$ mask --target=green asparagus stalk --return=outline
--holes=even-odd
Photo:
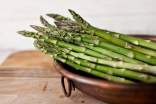
[[[52,38],[59,38],[59,40],[64,40],[65,37],[66,39],[66,37],[63,36],[67,34],[63,33],[66,31],[60,30],[59,29],[55,27],[50,29],[48,28],[42,27],[40,26],[30,25],[32,28],[39,32],[48,36]],[[79,40],[79,37],[73,39],[75,40],[72,39],[69,39],[69,36],[67,41],[67,39],[66,40],[66,41],[71,43],[75,42],[74,43],[78,41],[80,43],[78,43],[76,44],[82,45],[78,40]],[[73,35],[73,33],[68,33],[68,35]],[[79,36],[79,34],[75,34],[74,36]],[[51,31],[54,35],[53,37],[51,33]],[[61,34],[62,33],[62,35],[58,35]]]
[[[91,45],[87,44],[83,44],[83,41],[87,40],[85,41],[88,42],[88,37],[92,37],[90,35],[84,35],[83,33],[83,35],[76,33],[68,33],[62,30],[58,30],[56,31],[58,32],[54,31],[49,30],[51,29],[45,28],[38,26],[31,25],[32,28],[44,34],[49,35],[49,37],[58,38],[58,39],[73,43],[83,45],[85,47],[90,48],[89,46]],[[143,63],[139,61],[125,56],[111,51],[107,49],[101,48],[101,51],[95,49],[95,51],[99,52],[104,55],[106,55],[115,59],[116,59],[127,62],[132,63]],[[90,44],[96,44],[100,41],[98,40],[94,40],[98,37],[93,37],[95,39],[89,39],[92,43]]]
[[[61,22],[55,21],[57,22],[54,22],[56,26],[60,29],[65,30],[70,32],[83,33],[87,33],[81,26],[77,25],[69,25],[69,23],[67,22]],[[91,33],[89,32],[88,32],[89,34]]]
[[[156,63],[156,58],[154,57],[152,57],[148,55],[143,54],[138,52],[132,51],[128,49],[117,46],[106,42],[100,41],[98,42],[100,43],[97,42],[96,46],[102,47],[113,51],[127,56],[133,58],[137,59],[141,61],[143,61],[149,64],[156,65],[156,64],[155,61]],[[92,43],[91,38],[86,39],[86,37],[84,41],[83,39],[83,41]],[[98,50],[100,49],[96,50],[97,51],[102,53],[103,52]]]
[[[110,81],[115,82],[129,84],[135,83],[132,81],[128,80],[124,78],[114,76],[103,73],[92,69],[87,67],[81,66],[70,61],[60,57],[56,57],[57,60],[61,61],[61,62],[66,64],[78,70],[80,70],[95,76],[98,77],[103,78]]]
[[[82,32],[82,28],[77,27],[79,26],[70,26],[66,23],[69,23],[66,21],[62,21],[64,22],[55,22],[55,23],[58,27],[58,28],[68,31],[77,32],[81,33],[85,33],[84,30]],[[154,50],[149,49],[141,47],[134,45],[129,46],[131,45],[128,46],[130,47],[124,47],[138,52],[139,52],[144,54],[156,57],[156,51]],[[110,33],[115,35],[114,36],[118,37],[120,36],[116,33],[112,32]],[[150,40],[145,40],[148,41]],[[87,31],[86,33],[88,33]]]
[[[86,35],[82,35],[77,33],[77,34],[75,33],[71,34],[73,33],[64,32],[66,31],[61,31],[57,30],[57,32],[53,33],[55,32],[49,31],[47,29],[47,31],[42,28],[41,27],[33,26],[31,26],[35,29],[41,32],[43,32],[43,30],[47,32],[45,32],[43,33],[50,34],[51,37],[55,37],[56,39],[56,37],[60,39],[60,38],[64,40],[71,41],[71,40],[73,41],[77,40],[75,41],[79,41],[76,43],[79,43],[83,41],[86,42],[91,43],[97,46],[101,47],[106,48],[105,51],[104,50],[103,48],[103,53],[101,50],[100,53],[107,55],[106,54],[105,52],[107,51],[106,49],[108,49],[117,53],[122,54],[131,58],[134,58],[145,62],[151,64],[155,65],[156,63],[156,58],[154,58],[150,56],[142,54],[141,53],[129,50],[115,45],[102,41],[91,38],[91,36],[87,37],[89,36],[86,37]],[[75,36],[79,36],[78,37],[74,39]],[[98,51],[99,52],[98,50],[95,51]]]
[[[111,60],[111,58],[107,56],[101,54],[97,52],[86,48],[81,46],[77,46],[69,43],[63,42],[65,41],[60,41],[53,38],[51,38],[45,35],[33,32],[25,31],[18,31],[18,33],[24,36],[29,37],[35,38],[35,39],[47,42],[50,44],[55,45],[57,45],[61,47],[67,48],[74,51],[79,52],[80,52],[93,56],[106,59]]]
[[[40,20],[43,25],[50,28],[54,28],[54,26],[49,23],[48,24],[48,20],[47,22],[42,16],[40,16]]]
[[[55,14],[47,14],[47,16],[48,16],[55,19],[55,22],[54,22],[56,25],[58,27],[68,31],[80,32],[81,30],[81,33],[85,33],[85,32],[82,27],[83,26],[81,26],[74,21],[67,17],[61,16],[63,15]]]
[[[147,40],[140,38],[128,35],[120,33],[110,31],[102,29],[100,29],[96,27],[94,27],[95,30],[103,32],[106,32],[113,36],[121,39],[128,42],[138,46],[142,46],[153,50],[156,50],[156,43],[151,41],[152,40]],[[152,53],[152,56],[154,56],[156,55]]]
[[[55,18],[56,21],[67,21],[71,23],[72,23],[72,22],[76,24],[76,23],[69,18],[58,14],[52,13],[48,13],[50,14],[45,14],[48,16],[52,18]]]
[[[62,15],[51,13],[52,14],[48,14],[46,15],[52,18],[56,20],[55,21],[57,24],[58,20],[61,25],[59,26],[63,25],[68,26],[75,26],[73,27],[77,26],[75,27],[83,29],[81,28],[83,27],[79,25],[79,24],[67,17],[62,16]]]
[[[81,70],[82,71],[95,76],[98,77],[103,78],[110,81],[115,82],[129,84],[135,83],[133,81],[127,80],[128,79],[118,77],[111,75],[103,73],[100,71],[95,70],[88,67],[85,67],[75,63],[71,61],[59,56],[60,50],[58,51],[54,49],[50,50],[51,49],[46,50],[45,47],[44,48],[41,44],[41,42],[35,41],[34,43],[35,47],[36,47],[41,50],[47,54],[48,54],[54,58],[54,59],[59,60],[59,61],[68,65],[72,67],[73,67],[73,69]]]
[[[76,54],[78,55],[74,56],[70,55],[67,53],[71,51],[66,52],[68,51],[63,51],[61,52],[59,48],[58,51],[57,50],[56,55],[53,56],[55,56],[60,53],[60,57],[61,55],[64,59],[65,57],[65,61],[67,59],[75,63],[80,65],[81,66],[88,67],[94,70],[100,71],[106,73],[106,74],[115,75],[128,78],[137,80],[148,83],[152,83],[156,82],[156,77],[149,75],[137,72],[132,71],[125,69],[118,69],[106,66],[96,64],[86,61],[86,59],[84,56],[84,54],[81,58],[85,59],[85,60],[79,59],[75,57],[79,57],[80,55],[80,53],[77,54],[78,53],[72,52]],[[44,43],[40,43],[42,42],[38,43],[42,48],[43,46],[46,51],[47,49],[47,52],[51,53],[51,51],[53,55],[54,50],[53,52],[54,48],[53,50],[54,46],[52,49],[50,46],[48,48],[48,44]],[[104,60],[103,59],[97,59],[96,63],[97,61],[98,63],[98,60],[102,61],[101,60],[105,61],[107,64],[108,60],[107,62]],[[114,63],[113,60],[110,64]],[[122,64],[124,63],[119,63]],[[134,66],[137,67],[139,66]],[[91,59],[90,61],[92,61]],[[117,63],[116,65],[118,65]],[[103,65],[103,62],[102,63]]]
[[[69,53],[69,54],[82,59],[88,60],[88,61],[100,64],[111,66],[117,68],[127,68],[128,69],[137,71],[150,73],[155,74],[155,66],[150,66],[135,64],[137,65],[133,64],[127,63],[120,61],[122,62],[118,61],[110,61],[98,58],[96,58],[89,56],[85,55],[85,54],[72,52],[66,52]],[[79,54],[79,56],[77,55]],[[93,59],[95,60],[92,60]]]
[[[93,69],[97,69],[95,70],[103,72],[107,74],[114,75],[127,78],[141,81],[147,83],[152,83],[156,82],[156,77],[149,75],[137,72],[132,71],[125,69],[118,69],[106,66],[96,64],[86,61],[87,60],[78,59],[72,56],[68,55],[64,55],[64,57],[76,63],[77,64],[78,64],[82,66],[88,67]]]
[[[150,73],[151,74],[156,75],[156,66],[144,65],[140,64],[136,64],[128,63],[120,61],[107,60],[103,59],[90,56],[86,55],[83,53],[78,53],[71,51],[67,49],[62,50],[64,49],[61,50],[66,54],[69,54],[75,57],[90,61],[91,62],[92,62],[105,65],[110,66],[116,68],[125,68],[131,70],[142,72]]]
[[[156,66],[145,65],[139,64],[133,64],[120,61],[115,61],[98,58],[86,55],[83,53],[78,53],[71,51],[71,50],[58,47],[52,46],[46,43],[40,42],[41,43],[37,43],[41,46],[45,48],[45,50],[50,51],[48,52],[53,52],[53,51],[58,54],[59,52],[61,55],[66,54],[70,54],[67,56],[71,56],[72,55],[74,57],[79,58],[92,62],[105,65],[110,66],[116,68],[124,68],[136,71],[149,73],[154,74],[156,75]],[[57,52],[54,51],[57,50]]]
[[[96,34],[97,35],[107,40],[110,39],[111,42],[118,45],[122,46],[126,46],[127,43],[128,42],[129,42],[135,45],[138,45],[148,48],[155,50],[156,50],[156,43],[151,41],[142,39],[135,37],[134,37],[127,35],[119,33],[113,32],[107,30],[103,30],[95,27],[91,25],[86,21],[78,14],[72,10],[69,10],[69,11],[72,15],[73,17],[77,22],[78,23],[82,26],[88,30],[94,31]],[[116,37],[116,43],[115,41],[113,42],[114,37]],[[107,37],[107,36],[104,35],[109,35],[109,34],[111,35]],[[123,41],[124,39],[125,41]],[[125,42],[126,40],[127,42]]]
[[[70,31],[75,30],[77,30],[75,32],[79,31],[81,33],[85,33],[83,29],[82,28],[78,28],[79,25],[75,23],[75,25],[73,22],[75,22],[71,20],[65,21],[63,21],[62,18],[63,18],[67,18],[60,15],[56,15],[54,16],[50,16],[53,18],[57,21],[58,21],[60,22],[56,22],[57,26],[61,27],[59,26],[61,25],[62,27],[60,28],[65,27],[63,29],[67,30],[68,32],[71,28],[72,30]],[[123,48],[127,48],[141,53],[152,56],[156,57],[156,51],[141,47],[139,47],[134,45],[128,44],[130,45],[127,45]],[[111,34],[115,34],[113,36],[117,37],[118,39],[119,35],[117,33],[113,32],[112,31]],[[71,27],[69,24],[70,23],[71,23],[72,21],[72,25]],[[87,22],[86,23],[85,19],[83,23],[86,24]],[[89,22],[86,26],[90,26]],[[105,33],[110,33],[110,32],[106,31]],[[65,24],[65,26],[62,26],[63,25]],[[125,44],[127,44],[126,41]],[[61,18],[59,18],[60,16]]]

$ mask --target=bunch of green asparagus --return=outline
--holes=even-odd
[[[61,15],[52,13],[46,15],[54,19],[55,25],[51,25],[47,20],[45,20],[41,15],[40,20],[43,26],[39,26],[31,25],[32,28],[36,30],[36,32],[27,31],[25,30],[17,32],[23,36],[30,37],[35,39],[34,44],[35,47],[52,57],[53,59],[68,65],[68,66],[72,67],[72,70],[79,70],[97,77],[114,82],[121,83],[131,84],[138,83],[156,83],[156,43],[149,40],[146,40],[128,35],[98,28],[92,25],[85,20],[78,14],[72,10],[68,10],[73,17],[73,19],[68,18]]]

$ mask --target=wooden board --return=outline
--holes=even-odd
[[[56,72],[54,68],[53,61],[47,56],[46,56],[40,52],[36,51],[21,51],[23,52],[18,52],[11,55],[4,61],[0,67],[0,104],[83,104],[106,104],[102,102],[94,99],[78,91],[73,92],[71,97],[69,98],[64,97],[61,87],[60,81],[60,77],[59,73]]]
[[[2,76],[8,76],[7,74],[11,74],[11,73],[14,74],[15,77],[19,76],[24,77],[28,76],[29,77],[34,77],[32,76],[41,77],[55,77],[60,75],[55,70],[54,66],[53,61],[50,57],[38,51],[20,51],[22,52],[17,52],[12,54],[9,56],[8,57],[1,65],[0,70],[0,76],[2,71],[2,75],[3,74],[2,70],[5,70],[5,75]]]

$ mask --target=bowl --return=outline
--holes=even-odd
[[[68,79],[68,81],[71,81],[75,88],[76,88],[84,93],[85,93],[95,98],[111,104],[156,104],[156,84],[142,84],[144,83],[129,85],[131,84],[123,84],[115,83],[94,77],[91,76],[87,74],[73,70],[69,67],[65,65],[60,63],[58,65],[56,62],[56,69],[60,72],[62,76]],[[135,35],[135,36],[147,39],[154,40],[156,39],[156,36],[137,35]],[[70,90],[69,94],[66,96],[69,96],[71,91],[71,87],[69,90]],[[66,90],[65,92],[67,93]],[[63,82],[63,79],[62,80]]]

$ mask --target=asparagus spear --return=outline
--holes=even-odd
[[[121,62],[117,61],[107,60],[103,59],[90,56],[86,55],[83,53],[77,53],[72,51],[68,49],[60,48],[61,47],[52,46],[46,43],[40,42],[41,43],[37,43],[41,46],[45,48],[45,50],[46,50],[52,53],[53,51],[58,54],[58,53],[62,54],[60,55],[69,54],[70,57],[71,55],[75,57],[90,61],[91,62],[92,62],[105,65],[110,66],[117,68],[124,68],[136,71],[144,72],[154,74],[156,75],[156,66],[152,66],[139,64],[133,64],[120,61]]]
[[[90,74],[98,77],[103,78],[110,81],[115,82],[129,84],[135,83],[132,81],[128,80],[124,78],[114,76],[103,73],[92,69],[87,67],[81,66],[70,61],[60,57],[56,57],[57,60],[61,61],[61,62],[66,64],[78,70],[80,70]]]
[[[58,28],[68,31],[72,32],[87,33],[89,32],[85,32],[82,28],[80,28],[77,26],[69,26],[67,21],[60,22],[59,20],[59,22],[55,22],[55,24],[56,24]],[[138,52],[145,54],[156,57],[156,51],[154,50],[149,49],[141,47],[134,45],[129,46],[131,45],[128,46],[130,47],[124,47]],[[120,36],[116,33],[112,32],[110,33],[115,35],[114,36],[118,37]],[[145,40],[148,41],[150,40]]]
[[[55,22],[54,22],[56,25],[58,27],[68,31],[80,32],[81,30],[81,33],[85,33],[85,32],[82,27],[83,26],[81,26],[74,21],[67,17],[61,16],[63,15],[55,14],[47,14],[47,16],[48,16],[55,19]]]
[[[63,25],[68,26],[76,26],[78,29],[78,27],[82,29],[82,25],[81,27],[79,24],[67,17],[62,16],[62,15],[51,13],[52,14],[48,14],[46,15],[54,19],[55,19],[56,24],[57,24],[58,20],[61,25],[59,26]]]
[[[88,61],[80,59],[78,59],[72,56],[68,55],[64,55],[64,57],[76,63],[76,64],[80,64],[79,65],[87,67],[98,70],[99,71],[112,75],[116,75],[118,76],[132,79],[137,80],[148,83],[152,83],[156,82],[156,77],[149,75],[137,72],[132,71],[125,69],[118,69],[106,66],[96,64],[88,62]]]
[[[87,59],[84,57],[80,57],[83,58],[84,60],[76,58],[77,57],[81,56],[80,55],[80,53],[78,53],[74,58],[74,56],[68,54],[68,52],[69,52],[71,51],[66,52],[68,51],[63,51],[61,52],[59,47],[59,49],[57,48],[56,50],[54,46],[51,48],[52,47],[48,45],[48,44],[40,42],[38,42],[39,48],[42,47],[44,47],[44,50],[48,51],[47,52],[51,54],[51,51],[53,55],[54,51],[53,52],[54,48],[56,51],[55,55],[54,56],[54,57],[58,56],[57,54],[66,60],[68,59],[69,60],[76,63],[77,64],[79,64],[81,66],[88,67],[94,70],[100,71],[111,75],[115,75],[119,76],[133,79],[148,83],[152,83],[156,82],[156,77],[149,75],[137,72],[132,71],[125,69],[119,69],[113,68],[106,66],[96,64],[86,61],[86,60]],[[99,59],[95,62],[99,62],[97,61],[101,59]],[[115,62],[111,62],[110,64],[111,64]],[[106,62],[106,61],[102,59],[102,60]],[[73,53],[75,53],[74,51]],[[91,59],[90,61],[92,61]],[[116,65],[118,65],[117,63]],[[137,65],[136,67],[138,67]]]
[[[57,21],[59,21],[54,23],[60,28],[64,29],[68,31],[73,31],[78,32],[78,31],[82,33],[85,33],[81,26],[76,23],[77,22],[73,23],[75,22],[73,21],[68,18],[68,22],[67,19],[67,18],[63,16],[56,14],[58,15],[54,14],[50,14],[52,15],[48,15],[53,18]],[[152,56],[156,57],[156,51],[151,50],[144,48],[133,45],[130,46],[130,45],[127,47],[125,48],[130,48],[135,51],[136,51]],[[98,29],[97,27],[97,30],[103,32],[113,34],[115,35],[111,35],[117,37],[118,39],[119,35],[121,38],[120,33],[113,32],[106,30]],[[87,26],[91,27],[92,26],[81,17],[77,14],[79,17],[80,18],[81,18],[82,23],[86,26],[84,27],[89,27]],[[74,11],[71,11],[71,12],[73,15],[76,14]],[[134,41],[136,45],[137,43],[138,45],[137,41]],[[149,40],[146,40],[147,43]],[[138,38],[139,40],[141,39],[139,38]],[[71,24],[72,22],[72,26]],[[134,38],[133,36],[132,38]],[[124,36],[125,38],[125,35]]]
[[[89,46],[91,45],[87,44],[85,44],[81,43],[86,40],[88,42],[88,38],[86,37],[91,37],[90,35],[84,35],[83,33],[83,35],[75,33],[70,33],[70,34],[62,30],[57,30],[57,32],[49,30],[48,28],[45,28],[38,26],[31,25],[32,28],[44,34],[49,35],[49,37],[58,38],[58,39],[73,43],[82,45],[88,48],[90,48]],[[133,63],[143,63],[139,61],[125,56],[111,51],[107,49],[101,48],[101,51],[95,49],[95,51],[99,52],[104,55],[106,55],[115,59],[124,60],[122,61]],[[93,37],[95,39],[89,39],[92,43],[93,45],[93,43],[96,44],[100,41],[98,40],[94,40],[98,37]],[[86,38],[87,38],[87,40],[85,39]]]
[[[43,25],[50,28],[50,29],[53,28],[55,27],[49,23],[48,24],[48,20],[47,22],[42,16],[40,16],[40,20]]]
[[[75,30],[75,32],[79,31],[81,33],[85,33],[83,29],[82,28],[78,28],[79,25],[75,23],[75,24],[72,22],[75,22],[69,19],[68,20],[68,21],[63,20],[62,18],[67,18],[60,15],[54,15],[56,16],[51,16],[51,17],[60,22],[62,23],[57,23],[59,22],[56,23],[58,27],[59,25],[59,28],[61,24],[62,27],[60,28],[62,28],[68,31],[71,30],[69,31]],[[155,51],[141,47],[140,47],[133,45],[130,44],[125,47],[123,48],[126,48],[139,52],[147,55],[156,57],[156,51]],[[119,35],[113,32],[111,32],[112,35],[113,33],[115,37],[118,37]],[[72,25],[71,27],[68,23],[72,23]],[[84,24],[86,24],[87,23],[84,19]],[[90,26],[89,22],[87,25],[88,26]],[[62,26],[63,25],[65,24],[65,26]],[[100,31],[102,31],[101,29]],[[87,31],[86,33],[88,33]],[[106,33],[108,33],[107,31]],[[127,44],[126,42],[125,44]]]
[[[31,26],[35,29],[41,32],[43,32],[47,34],[50,34],[50,37],[53,37],[61,39],[72,42],[75,41],[79,41],[76,43],[81,43],[82,41],[94,44],[100,47],[102,47],[118,53],[121,54],[122,54],[131,58],[134,58],[145,62],[151,64],[155,65],[156,63],[156,58],[151,57],[147,55],[142,54],[138,52],[134,52],[130,50],[117,46],[114,45],[103,41],[98,40],[91,38],[91,36],[82,35],[77,33],[78,34],[74,33],[70,33],[63,31],[56,30],[57,32],[50,31],[40,27],[35,26]],[[103,50],[103,52],[101,50],[100,53],[105,53],[106,56],[106,54]],[[74,37],[79,36],[76,38]],[[99,52],[98,50],[95,51],[98,51]],[[107,53],[108,55],[108,52]]]
[[[120,46],[126,47],[126,46],[130,47],[132,46],[132,48],[135,48],[135,51],[142,52],[146,54],[153,54],[151,55],[156,56],[156,53],[154,51],[146,49],[147,48],[143,48],[135,46],[135,45],[139,45],[145,47],[156,50],[156,43],[154,42],[149,41],[151,40],[146,40],[139,38],[133,37],[128,35],[120,34],[122,33],[111,32],[107,30],[105,30],[99,29],[91,25],[86,21],[79,15],[75,12],[73,10],[69,10],[70,14],[71,13],[73,17],[77,22],[78,23],[82,26],[84,27],[82,28],[86,28],[86,30],[94,31],[96,35],[97,35],[111,42]],[[128,43],[126,42],[131,42],[129,43],[135,44],[133,46]]]
[[[18,31],[18,33],[27,37],[31,37],[36,39],[39,40],[47,42],[50,44],[55,45],[57,45],[61,47],[67,48],[74,51],[79,52],[80,52],[93,56],[106,59],[111,60],[111,58],[107,56],[101,54],[97,52],[86,48],[81,46],[77,46],[69,43],[63,42],[65,41],[60,41],[49,37],[45,35],[36,33],[35,32],[23,31]]]
[[[105,65],[111,66],[115,68],[127,68],[128,69],[137,71],[150,73],[155,74],[155,66],[148,66],[144,65],[134,64],[127,63],[120,61],[122,62],[118,61],[111,61],[98,58],[92,57],[87,55],[81,54],[83,53],[68,52],[67,53],[69,54],[82,59],[87,60],[91,62],[92,62]]]
[[[113,36],[121,39],[133,44],[138,46],[142,46],[153,50],[156,50],[156,43],[151,41],[152,40],[147,40],[140,38],[128,35],[120,33],[109,31],[108,30],[100,29],[96,27],[94,27],[95,30],[103,32],[106,32]]]
[[[46,15],[54,19],[56,21],[54,22],[56,26],[60,28],[65,30],[70,31],[78,32],[85,33],[85,32],[82,27],[82,26],[79,25],[79,24],[67,17],[62,16],[62,15],[51,13],[52,14],[48,14]]]
[[[137,64],[128,63],[120,61],[107,60],[94,57],[86,55],[83,53],[78,53],[71,51],[67,49],[62,49],[63,53],[61,54],[66,53],[64,54],[69,54],[75,57],[82,58],[80,59],[88,60],[88,61],[96,63],[105,65],[110,66],[116,68],[124,68],[136,71],[150,73],[156,75],[156,66],[151,66],[147,65]]]
[[[138,52],[132,51],[128,49],[117,46],[114,45],[106,42],[101,41],[100,40],[98,44],[98,41],[96,45],[97,45],[97,46],[112,50],[113,51],[127,56],[133,58],[143,61],[149,64],[155,65],[156,64],[155,61],[156,63],[156,58],[154,57],[152,57],[148,55],[143,54]],[[90,38],[83,40],[83,41],[92,43],[91,38]],[[99,52],[101,51],[97,50],[95,50]]]
[[[34,43],[35,47],[36,47],[41,50],[47,54],[47,53],[55,59],[60,61],[61,62],[66,64],[72,67],[74,68],[72,69],[80,70],[89,74],[93,75],[97,77],[103,78],[110,81],[115,82],[129,84],[135,83],[133,81],[127,80],[128,79],[118,77],[111,75],[106,74],[96,70],[92,69],[91,68],[82,66],[71,61],[59,56],[59,52],[61,52],[54,49],[49,52],[49,48],[47,51],[41,44],[41,42],[35,41]],[[57,51],[57,55],[56,53]]]
[[[76,24],[76,23],[69,18],[64,16],[62,16],[58,14],[52,13],[48,13],[50,14],[45,14],[50,17],[55,18],[56,21],[67,21],[72,23],[72,22]]]

